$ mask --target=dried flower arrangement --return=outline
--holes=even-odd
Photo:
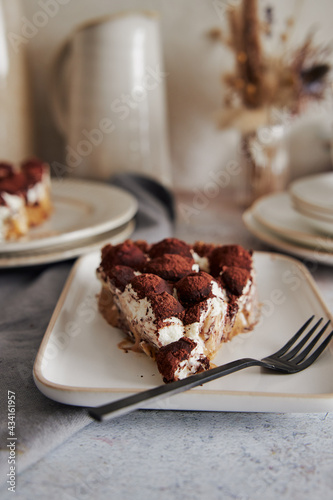
[[[226,35],[219,29],[212,29],[209,34],[212,39],[221,42],[233,52],[235,61],[235,68],[233,72],[222,76],[226,89],[224,107],[218,115],[218,123],[221,128],[236,127],[245,132],[267,123],[272,108],[288,111],[291,116],[299,114],[310,100],[322,100],[328,85],[328,76],[330,67],[326,60],[331,51],[330,45],[320,46],[314,44],[314,34],[310,33],[299,47],[293,50],[286,47],[294,22],[291,18],[287,20],[286,29],[280,36],[282,51],[281,55],[269,55],[264,52],[264,37],[272,36],[273,14],[273,7],[266,7],[264,22],[259,19],[257,0],[242,0],[239,5],[228,7],[228,34]]]

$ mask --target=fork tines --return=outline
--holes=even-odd
[[[301,337],[304,332],[311,323],[315,317],[313,314],[287,343],[278,351],[273,355],[279,358],[297,365],[304,361],[303,365],[308,366],[323,352],[333,337],[333,330],[311,355],[307,358],[320,339],[321,339],[328,327],[331,321],[329,319],[313,339],[314,334],[323,320],[323,318],[319,319],[306,335],[302,339]],[[311,342],[308,341],[312,338]],[[296,341],[301,338],[298,342]]]

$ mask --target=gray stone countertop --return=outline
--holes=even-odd
[[[141,410],[102,424],[93,422],[19,476],[15,497],[23,500],[38,499],[127,499],[175,499],[190,500],[197,499],[250,500],[259,498],[293,500],[333,500],[333,414],[232,413]],[[197,240],[227,243],[236,242],[258,250],[270,250],[250,235],[243,225],[239,208],[221,195],[207,201],[204,210],[198,207],[194,193],[187,193],[178,198],[178,223],[175,235],[190,242]],[[333,268],[307,263],[331,311],[333,310]],[[10,498],[13,494],[6,492],[1,498]]]

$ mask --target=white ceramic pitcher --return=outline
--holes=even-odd
[[[130,11],[88,22],[75,30],[59,51],[53,69],[52,84],[53,107],[58,126],[66,138],[66,162],[68,173],[73,176],[95,179],[108,179],[113,173],[132,172],[146,174],[170,186],[171,181],[170,162],[167,127],[165,89],[166,72],[164,72],[161,51],[158,15],[151,12],[134,12]]]
[[[22,14],[23,14],[19,0],[0,0],[0,161],[10,161],[16,163],[20,162],[33,154],[33,123],[31,105],[30,107],[31,97],[26,58],[26,51],[29,40],[21,34]]]

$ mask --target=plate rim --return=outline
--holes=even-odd
[[[333,177],[333,172],[329,171],[327,172],[323,172],[319,174],[315,174],[304,177],[302,177],[291,182],[288,188],[289,194],[293,197],[301,204],[307,205],[309,208],[319,212],[328,213],[332,215],[333,209],[333,203],[331,208],[329,208],[325,205],[321,204],[317,205],[306,200],[299,196],[299,193],[295,192],[295,189],[302,184],[311,182],[315,179],[326,177]]]
[[[302,246],[283,238],[269,230],[257,221],[250,208],[243,213],[242,218],[244,224],[248,231],[261,241],[268,245],[293,255],[293,256],[306,259],[312,262],[333,266],[333,252],[330,252],[318,250],[314,250],[308,247]],[[256,224],[262,226],[258,229],[257,227],[253,228],[253,220]]]
[[[76,261],[66,282],[56,305],[38,350],[33,367],[33,378],[39,390],[49,397],[53,398],[41,390],[46,387],[52,391],[60,391],[64,393],[72,394],[77,392],[90,394],[106,393],[133,394],[141,391],[137,388],[120,388],[69,386],[53,382],[46,378],[42,373],[42,366],[43,356],[53,329],[75,277],[82,260],[86,257],[84,256]],[[225,390],[219,389],[206,389],[203,391],[194,388],[189,392],[203,396],[208,394],[215,395],[246,396],[254,396],[262,398],[267,397],[273,398],[275,401],[279,398],[301,399],[304,400],[323,399],[333,401],[333,392],[327,393],[310,393],[306,394],[295,393],[252,391]],[[333,316],[326,303],[315,281],[310,272],[298,259],[278,253],[266,251],[254,251],[254,255],[258,254],[280,259],[291,262],[299,268],[304,275],[308,284],[315,295],[328,318],[333,322]],[[76,403],[64,403],[77,406],[90,406]],[[54,400],[62,401],[59,398]]]
[[[68,178],[61,180],[51,178],[51,198],[62,198],[66,197],[66,190],[75,192],[76,188],[83,189],[94,188],[95,190],[108,191],[115,193],[127,200],[128,206],[125,212],[116,218],[112,217],[102,222],[72,230],[67,232],[52,236],[24,241],[1,242],[0,247],[0,257],[2,253],[13,253],[24,251],[30,251],[61,244],[73,241],[82,238],[96,235],[116,228],[131,220],[136,214],[138,210],[138,201],[131,193],[120,187],[111,184],[100,182],[81,179]]]
[[[17,253],[10,257],[9,256],[5,258],[0,255],[0,269],[6,269],[22,267],[29,267],[39,265],[49,264],[75,258],[94,251],[109,242],[116,244],[131,236],[135,228],[135,223],[133,219],[124,224],[105,233],[100,234],[100,239],[93,244],[92,241],[89,245],[89,239],[85,238],[72,243],[73,247],[62,250],[57,246],[56,250],[51,246],[40,249],[41,251],[31,255],[31,254],[17,256]],[[9,262],[7,264],[3,263],[3,259]],[[85,245],[81,246],[83,242]]]
[[[269,221],[258,212],[261,204],[266,202],[270,199],[286,198],[287,200],[292,201],[287,191],[284,191],[263,196],[254,202],[250,207],[254,218],[263,226],[277,234],[277,235],[296,243],[303,245],[309,248],[316,249],[313,247],[324,245],[326,251],[333,252],[333,237],[326,235],[317,233],[309,227],[309,231],[306,232],[295,229],[284,228],[276,224]],[[295,210],[291,203],[290,208],[301,221],[304,221],[303,216]]]

